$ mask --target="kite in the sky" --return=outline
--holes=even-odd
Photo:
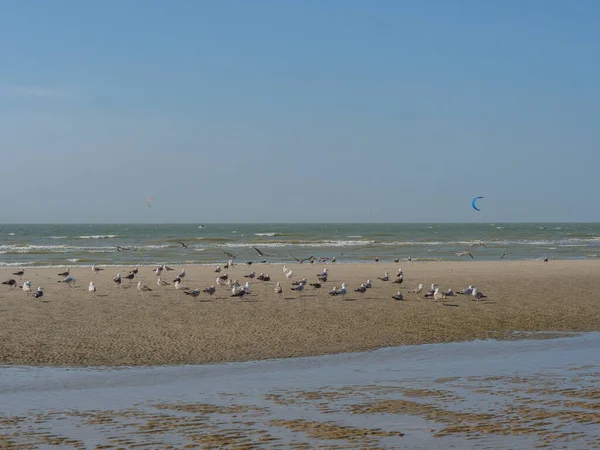
[[[477,207],[476,204],[476,202],[478,199],[485,198],[481,196],[477,196],[479,197],[475,197],[472,201],[472,206],[475,210],[480,211]]]
[[[147,206],[150,207],[151,207],[151,201],[156,199],[153,197],[149,197],[151,198],[148,198],[147,202]]]

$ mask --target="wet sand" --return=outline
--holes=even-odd
[[[479,341],[410,346],[366,352],[291,359],[220,364],[122,368],[7,367],[0,370],[0,447],[9,449],[38,448],[92,449],[185,448],[288,449],[292,448],[361,449],[370,448],[411,449],[450,448],[471,449],[600,448],[599,368],[597,357],[600,333],[588,333],[567,338],[512,341]]]
[[[283,276],[282,265],[238,265],[228,273],[243,282],[250,271],[270,273],[272,282],[252,281],[252,293],[243,299],[231,298],[228,288],[218,287],[216,295],[193,298],[169,286],[159,289],[151,267],[141,267],[138,279],[148,284],[154,291],[142,293],[126,280],[121,288],[113,286],[112,278],[119,270],[123,276],[129,268],[108,268],[96,276],[89,267],[71,269],[79,281],[73,289],[58,283],[57,269],[27,269],[23,279],[11,275],[12,270],[0,270],[0,279],[16,278],[19,283],[31,279],[33,289],[43,285],[45,294],[41,301],[25,295],[22,291],[0,285],[0,363],[9,364],[85,366],[92,365],[151,365],[255,360],[369,350],[389,346],[509,337],[514,330],[587,331],[600,330],[600,314],[596,292],[600,292],[600,261],[504,261],[492,262],[462,261],[458,262],[430,262],[310,265],[287,265],[294,270],[296,281],[306,276],[311,283],[325,266],[330,270],[329,280],[322,289],[307,288],[301,295],[290,290],[291,283]],[[489,297],[479,303],[460,295],[441,302],[419,298],[406,292],[421,282],[428,286],[435,281],[444,291],[450,286],[456,291],[472,283]],[[214,266],[187,267],[183,285],[192,288],[203,288],[215,283]],[[347,282],[351,291],[344,298],[328,296],[328,290]],[[352,291],[369,277],[375,285],[363,295]],[[404,282],[401,286],[391,283],[399,266],[405,270]],[[407,299],[399,303],[390,297],[400,288]],[[281,282],[285,293],[279,297],[273,290],[276,280]],[[97,294],[87,293],[88,281],[95,281]],[[392,279],[386,283],[376,278],[388,270]],[[169,283],[179,271],[178,267],[167,276]]]

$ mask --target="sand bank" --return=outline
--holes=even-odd
[[[600,331],[600,311],[596,292],[600,292],[599,261],[562,261],[538,262],[510,261],[488,262],[469,262],[385,263],[327,265],[331,276],[323,289],[308,289],[300,294],[291,291],[280,265],[240,265],[229,271],[230,276],[243,282],[250,271],[270,273],[272,282],[252,282],[252,294],[242,300],[230,297],[230,291],[222,286],[212,298],[205,294],[193,299],[170,286],[159,289],[151,267],[142,267],[138,277],[152,288],[153,292],[141,293],[126,281],[120,289],[112,283],[113,269],[95,275],[90,268],[73,268],[72,272],[79,280],[73,289],[59,283],[56,269],[28,269],[23,279],[11,275],[11,270],[0,270],[1,279],[31,280],[34,289],[42,285],[46,290],[42,301],[27,297],[21,290],[0,286],[0,363],[17,364],[68,365],[123,365],[205,363],[314,355],[365,350],[391,346],[503,337],[514,330]],[[441,288],[457,290],[474,283],[489,297],[478,303],[461,296],[446,301],[459,306],[451,307],[406,293],[420,282],[427,286],[435,281]],[[191,288],[202,288],[215,283],[214,267],[188,265],[184,284]],[[325,265],[288,265],[295,273],[294,280],[306,277],[312,282]],[[405,274],[403,286],[377,280],[387,269],[392,281],[400,264]],[[328,290],[347,282],[351,291],[344,298],[328,296]],[[363,295],[352,291],[367,279],[372,279],[375,285]],[[407,301],[395,302],[391,297],[400,287]],[[278,297],[273,290],[276,281],[282,281],[285,293]],[[93,296],[87,292],[88,282],[94,280],[98,292]]]

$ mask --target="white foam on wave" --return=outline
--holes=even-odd
[[[275,232],[264,232],[262,233],[256,233],[253,235],[257,236],[261,236],[272,237],[277,236],[277,233]]]
[[[81,239],[102,239],[117,238],[121,236],[116,235],[83,235],[76,238]]]
[[[233,248],[242,248],[251,247],[256,245],[260,245],[260,247],[286,247],[290,246],[299,247],[335,247],[358,246],[366,246],[375,244],[375,241],[369,241],[363,240],[359,241],[353,240],[324,240],[322,241],[303,241],[281,242],[272,242],[256,244],[254,243],[232,243],[216,244],[216,247]]]

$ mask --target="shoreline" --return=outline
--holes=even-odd
[[[327,267],[331,277],[322,289],[308,289],[300,294],[292,291],[278,264],[237,265],[228,274],[244,283],[248,272],[270,271],[273,282],[252,282],[252,294],[241,300],[232,297],[224,286],[212,298],[205,294],[193,299],[170,286],[160,289],[155,283],[156,277],[148,267],[140,266],[139,278],[152,288],[153,292],[141,293],[126,281],[121,289],[112,285],[113,270],[102,271],[100,275],[71,266],[79,281],[73,289],[56,282],[59,278],[53,269],[33,269],[21,281],[31,279],[33,291],[41,284],[45,287],[43,302],[26,296],[23,292],[0,285],[0,365],[13,366],[18,365],[60,367],[128,367],[251,361],[358,352],[398,346],[501,338],[505,333],[537,331],[570,332],[600,331],[600,313],[592,293],[600,289],[600,261],[552,261],[546,263],[535,261],[459,261],[344,264],[290,264],[296,281],[306,276],[313,283],[316,273]],[[437,282],[443,290],[451,287],[456,291],[474,283],[489,297],[479,303],[458,295],[445,300],[458,307],[445,307],[443,302],[421,299],[407,292],[419,283],[427,285]],[[214,265],[186,266],[185,286],[201,289],[215,283]],[[403,268],[405,281],[401,286],[376,279],[388,270],[392,281],[399,266]],[[345,298],[328,296],[329,289],[347,282],[350,290]],[[352,291],[368,278],[373,280],[373,287],[363,295]],[[400,287],[406,300],[398,303],[390,298]],[[95,295],[87,293],[87,283],[93,279],[99,291]],[[272,291],[277,280],[285,290],[281,298]],[[10,276],[11,269],[0,269],[2,281]]]

